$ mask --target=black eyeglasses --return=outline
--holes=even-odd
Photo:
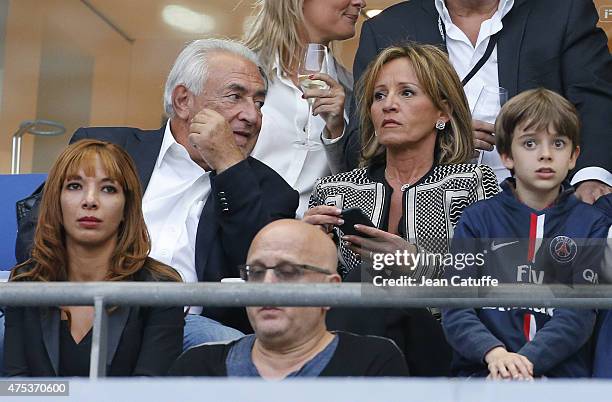
[[[286,263],[271,267],[267,267],[258,265],[250,265],[248,264],[239,266],[240,274],[241,278],[245,281],[252,282],[263,282],[267,271],[272,269],[279,282],[292,282],[297,281],[303,276],[305,271],[310,271],[329,275],[331,274],[328,270],[314,266],[293,264]]]

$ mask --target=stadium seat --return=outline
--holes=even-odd
[[[16,263],[15,256],[15,244],[17,229],[17,220],[15,202],[31,194],[46,178],[47,174],[17,174],[15,175],[0,175],[0,280],[7,276],[6,271],[10,270]]]

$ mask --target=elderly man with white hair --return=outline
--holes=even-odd
[[[167,78],[164,95],[164,107],[169,119],[159,130],[144,130],[122,127],[79,128],[70,142],[86,138],[105,140],[122,146],[133,158],[144,190],[143,211],[152,242],[151,257],[175,268],[186,282],[209,281],[217,282],[224,278],[239,276],[238,264],[244,264],[250,243],[260,229],[275,219],[294,217],[298,202],[298,194],[273,169],[249,156],[257,140],[262,120],[261,108],[265,100],[267,83],[255,54],[238,42],[215,39],[203,39],[189,43],[179,55]],[[227,327],[250,331],[243,309],[211,308],[192,306],[186,319],[184,348],[207,341],[236,338],[242,333]],[[21,228],[17,249],[18,259],[23,260],[28,257],[37,212],[36,207]]]

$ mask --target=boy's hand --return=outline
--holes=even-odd
[[[485,362],[487,363],[490,374],[487,378],[494,379],[533,380],[533,364],[524,356],[519,354],[506,351],[503,347],[495,347],[485,355]]]

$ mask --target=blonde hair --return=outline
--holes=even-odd
[[[252,25],[245,35],[245,44],[252,50],[258,53],[266,74],[270,79],[273,65],[278,52],[280,68],[285,75],[296,69],[304,47],[300,35],[300,29],[304,23],[304,17],[302,12],[303,0],[257,0],[254,5],[257,10]]]
[[[502,108],[495,124],[496,142],[497,151],[501,154],[511,156],[511,146],[515,128],[525,124],[524,130],[529,130],[533,129],[537,131],[547,130],[551,126],[560,135],[567,136],[572,142],[574,149],[579,145],[580,137],[580,122],[575,106],[566,99],[553,91],[542,88],[538,88],[522,92],[509,100]]]
[[[474,148],[471,119],[468,103],[460,81],[446,54],[436,46],[414,43],[410,43],[402,46],[395,46],[384,49],[368,66],[358,83],[356,92],[357,96],[361,135],[361,166],[377,162],[384,162],[386,155],[386,148],[377,141],[371,115],[371,109],[376,81],[384,65],[395,59],[406,58],[411,64],[422,89],[429,97],[435,107],[449,115],[450,121],[443,130],[438,130],[437,141],[437,158],[436,163],[441,164],[465,163],[471,159]]]

